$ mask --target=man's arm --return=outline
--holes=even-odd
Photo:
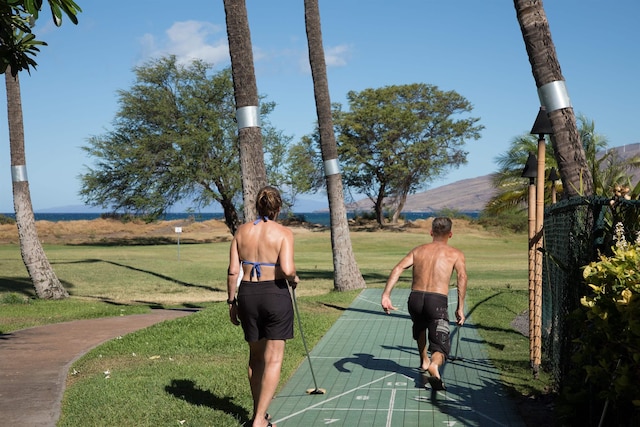
[[[466,264],[464,254],[461,252],[459,257],[454,266],[457,274],[457,283],[458,303],[456,312],[457,324],[459,325],[463,325],[465,320],[464,307],[464,303],[466,295],[467,285],[467,281]]]
[[[391,310],[397,310],[397,308],[392,305],[390,297],[391,292],[393,288],[399,279],[403,271],[409,268],[413,265],[413,251],[412,251],[404,257],[392,270],[389,276],[385,287],[382,294],[381,303],[383,309],[388,315]]]

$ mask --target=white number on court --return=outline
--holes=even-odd
[[[369,400],[370,397],[365,395],[359,395],[361,396],[356,396],[356,400]]]

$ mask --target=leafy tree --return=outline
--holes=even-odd
[[[305,22],[309,57],[314,89],[314,95],[318,120],[318,133],[323,163],[328,169],[325,174],[330,213],[331,239],[334,269],[334,289],[341,291],[365,288],[366,284],[360,272],[354,255],[350,238],[346,209],[344,202],[342,174],[336,169],[338,154],[332,118],[332,112],[322,37],[322,30],[318,0],[304,0]]]
[[[292,138],[282,135],[279,131],[267,130],[263,136],[265,151],[268,155],[266,161],[266,167],[267,177],[270,184],[279,187],[283,198],[284,206],[288,211],[294,205],[299,194],[312,193],[323,187],[323,181],[322,166],[319,162],[320,156],[314,143],[309,136],[304,136],[298,143],[290,144]]]
[[[373,203],[378,223],[382,226],[385,203],[391,198],[391,209],[395,222],[408,196],[445,173],[448,169],[465,163],[467,153],[462,149],[467,139],[478,139],[483,126],[477,124],[479,118],[467,117],[456,117],[471,112],[472,106],[466,99],[454,91],[442,91],[432,85],[416,83],[407,85],[396,85],[375,89],[366,89],[360,92],[350,91],[347,95],[350,111],[342,111],[340,106],[334,109],[336,127],[339,133],[339,152],[347,185],[368,196]]]
[[[39,13],[42,9],[43,0],[0,0],[0,68],[3,74],[8,68],[14,77],[22,70],[29,71],[31,67],[35,68],[37,64],[34,59],[39,51],[39,47],[47,44],[37,39],[32,32],[32,27],[39,17]],[[72,0],[47,0],[54,23],[59,27],[62,23],[63,12],[74,24],[78,24],[77,15],[82,9]]]
[[[242,186],[239,159],[238,136],[236,132],[234,94],[231,72],[228,68],[211,74],[211,65],[196,60],[187,66],[178,65],[175,55],[155,60],[134,69],[137,79],[131,89],[119,91],[120,108],[114,121],[114,129],[106,134],[89,138],[89,145],[82,148],[91,156],[97,159],[97,164],[81,177],[82,183],[81,195],[86,203],[104,208],[146,215],[150,220],[161,216],[178,201],[189,199],[200,208],[217,201],[222,207],[227,225],[233,234],[240,223],[237,208],[241,201]],[[270,146],[286,145],[288,139],[266,122],[263,129]],[[266,102],[261,105],[261,116],[266,117],[273,109],[275,104]]]

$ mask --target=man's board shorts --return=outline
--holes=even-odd
[[[450,349],[448,307],[448,297],[439,293],[416,291],[412,290],[408,299],[408,310],[413,323],[413,337],[416,341],[422,332],[428,331],[429,351],[432,353],[436,351],[448,356]]]
[[[238,289],[238,315],[244,332],[245,340],[249,342],[255,342],[262,339],[277,340],[293,339],[294,323],[294,312],[291,298],[286,280],[281,280],[256,282],[242,281]]]

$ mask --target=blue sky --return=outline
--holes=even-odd
[[[480,117],[485,129],[480,140],[468,142],[468,164],[452,170],[429,188],[491,173],[496,169],[494,157],[508,149],[511,139],[530,130],[540,105],[512,0],[402,0],[394,1],[320,0],[320,7],[332,102],[345,103],[346,92],[397,84],[426,83],[457,92],[474,104],[473,116]],[[174,54],[185,61],[196,56],[221,68],[229,65],[223,0],[134,0],[89,1],[76,0],[83,10],[76,27],[67,20],[60,29],[53,26],[47,13],[43,13],[33,32],[48,44],[37,57],[38,68],[30,74],[21,73],[21,82],[28,174],[34,211],[82,204],[79,177],[93,161],[79,148],[87,144],[87,138],[107,132],[118,108],[116,90],[129,89],[134,81],[132,68],[165,54]],[[547,0],[544,4],[555,46],[574,110],[594,120],[597,132],[607,137],[610,147],[640,142],[637,125],[640,97],[640,54],[640,33],[636,20],[640,13],[640,2],[633,0],[606,1],[602,0]],[[316,118],[311,77],[308,64],[302,0],[246,0],[254,52],[258,91],[278,104],[270,118],[273,124],[295,140],[312,131]],[[6,108],[1,108],[0,131],[4,149],[0,150],[0,212],[13,212]],[[302,199],[296,211],[327,205],[325,195],[315,195],[316,204],[308,204]],[[7,98],[2,84],[2,100]]]

